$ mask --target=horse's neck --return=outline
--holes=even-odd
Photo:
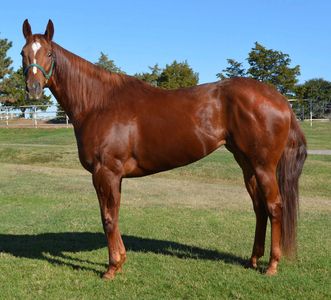
[[[54,50],[56,58],[56,63],[50,86],[51,91],[66,113],[75,126],[75,124],[80,124],[90,111],[104,104],[106,100],[109,101],[109,94],[112,88],[110,82],[107,84],[108,78],[112,75],[107,73],[97,74],[104,71],[96,68],[93,64],[73,54],[54,43]]]

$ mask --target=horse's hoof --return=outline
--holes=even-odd
[[[245,264],[245,268],[248,269],[255,269],[255,271],[258,267],[256,262],[252,262],[251,260],[249,261]]]
[[[265,275],[268,276],[273,276],[277,274],[277,269],[272,267],[269,267],[266,272]]]
[[[113,270],[109,271],[108,271],[103,274],[102,279],[105,280],[113,280],[115,277],[115,271]]]
[[[115,268],[113,265],[108,271],[103,274],[102,278],[105,280],[111,280],[115,278],[116,273],[121,273],[122,271],[122,266],[119,266]]]

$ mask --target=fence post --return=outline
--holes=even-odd
[[[10,109],[6,108],[6,128],[10,127],[9,126],[9,110]]]
[[[67,115],[68,114],[65,114],[66,120],[66,128],[70,127],[69,126],[69,119]]]
[[[310,125],[312,128],[313,114],[312,107],[313,103],[312,105],[312,99],[310,99]]]
[[[34,126],[36,129],[38,125],[37,122],[37,108],[35,107],[33,107],[33,112],[34,110],[33,114]]]

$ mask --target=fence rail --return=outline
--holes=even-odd
[[[315,120],[322,121],[326,121],[331,119],[331,99],[327,101],[317,102],[312,99],[289,99],[289,101],[294,112],[299,120],[305,121],[309,120],[311,123]]]
[[[36,105],[34,106],[21,106],[18,108],[7,106],[0,106],[0,128],[24,128],[41,128],[64,127],[68,128],[73,126],[64,111],[57,110],[55,106]],[[324,106],[316,106],[312,100],[303,100],[299,101],[295,99],[288,99],[298,119],[305,121],[310,121],[311,127],[314,120],[323,121],[330,121],[331,117],[331,102],[326,102]]]
[[[64,127],[68,128],[72,126],[67,115],[66,115],[64,111],[59,111],[53,106],[49,106],[38,105],[34,106],[21,106],[17,108],[6,106],[0,106],[0,128],[24,128],[45,128],[60,127]]]

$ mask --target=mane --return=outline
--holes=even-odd
[[[74,98],[76,103],[62,103],[61,99],[58,100],[65,110],[66,109],[65,104],[75,108],[75,114],[93,109],[100,109],[108,106],[116,94],[128,86],[128,82],[134,88],[138,87],[147,89],[152,87],[136,78],[128,75],[115,73],[108,71],[78,56],[63,48],[54,42],[52,42],[53,49],[55,57],[55,70],[57,78],[62,78],[61,83],[62,87],[60,88],[66,90],[66,101],[73,101]]]

